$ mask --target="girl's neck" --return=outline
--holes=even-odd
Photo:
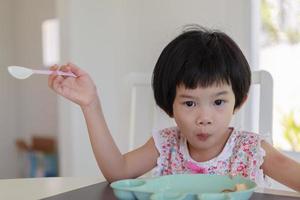
[[[204,150],[192,148],[188,142],[187,143],[188,150],[191,158],[196,161],[199,162],[205,162],[210,160],[216,157],[221,153],[225,146],[233,130],[232,128],[229,128],[224,136],[224,138],[217,144],[214,147],[207,150]]]

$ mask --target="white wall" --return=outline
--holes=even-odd
[[[90,0],[83,3],[79,0],[57,1],[58,15],[61,21],[62,35],[62,61],[72,61],[90,73],[98,88],[105,115],[112,134],[122,152],[128,151],[129,113],[130,108],[128,88],[125,80],[129,72],[151,72],[163,47],[180,32],[181,26],[188,23],[196,23],[213,28],[218,28],[225,31],[235,39],[249,59],[251,58],[250,31],[251,22],[250,11],[250,1],[230,0],[226,1],[216,0],[207,0],[203,1],[193,0],[186,1],[174,0],[167,0],[163,1],[157,0],[148,1],[144,0],[118,1],[102,0]],[[59,117],[59,127],[62,175],[79,176],[100,174],[91,150],[85,125],[80,109],[75,105],[60,98],[59,103],[60,112]]]
[[[47,86],[47,78],[43,77],[33,76],[32,78],[21,81],[13,78],[7,73],[7,66],[12,65],[20,65],[30,67],[42,67],[42,54],[41,25],[44,20],[55,17],[55,1],[49,0],[45,0],[41,1],[37,0],[0,0],[0,61],[0,125],[1,129],[0,140],[0,178],[12,178],[19,177],[21,165],[16,149],[15,142],[15,138],[22,138],[29,139],[32,134],[56,136],[57,130],[57,100],[56,95],[49,90]]]
[[[28,79],[22,81],[14,79],[17,84],[17,97],[18,101],[16,105],[18,108],[18,116],[17,120],[18,136],[28,139],[34,134],[44,136],[57,136],[57,99],[55,94],[49,90],[47,83],[47,76],[33,76]],[[51,0],[25,0],[14,0],[13,10],[14,16],[14,39],[15,43],[14,60],[13,65],[18,65],[33,68],[43,68],[42,31],[42,23],[48,19],[55,18],[55,1]]]
[[[8,0],[0,0],[0,66],[0,125],[1,129],[0,134],[0,158],[1,162],[0,167],[0,178],[8,178],[15,177],[17,172],[17,155],[15,150],[14,141],[16,134],[16,124],[13,122],[15,118],[16,110],[14,106],[16,102],[15,93],[15,84],[10,78],[7,72],[6,66],[7,66],[12,62],[13,58],[13,41],[13,28],[12,21],[13,23],[12,1]]]

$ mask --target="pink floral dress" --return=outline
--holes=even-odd
[[[156,147],[160,154],[157,160],[157,165],[154,171],[154,175],[158,176],[174,174],[191,173],[217,174],[220,175],[240,175],[256,182],[260,186],[264,186],[268,183],[264,176],[263,172],[260,168],[263,162],[263,157],[265,156],[265,152],[261,146],[261,136],[257,134],[249,132],[233,130],[221,153],[216,157],[208,161],[202,162],[198,162],[192,159],[188,151],[186,138],[181,135],[179,129],[176,127],[171,127],[153,133],[153,136]]]

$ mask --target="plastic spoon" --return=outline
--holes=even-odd
[[[46,70],[35,70],[24,67],[18,66],[8,66],[8,70],[10,74],[14,77],[18,79],[25,79],[29,77],[33,74],[41,74],[48,75],[55,74],[59,75],[68,76],[77,77],[76,75],[71,72],[65,72],[57,70],[56,71]]]

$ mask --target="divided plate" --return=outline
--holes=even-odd
[[[246,200],[250,198],[256,188],[256,184],[251,180],[238,176],[233,177],[217,175],[195,174],[178,174],[176,175],[172,175],[142,179],[127,179],[118,181],[111,183],[115,196],[121,200],[161,200],[226,200]],[[236,184],[245,184],[247,189],[243,190],[224,193],[223,190],[228,189],[234,190]]]

